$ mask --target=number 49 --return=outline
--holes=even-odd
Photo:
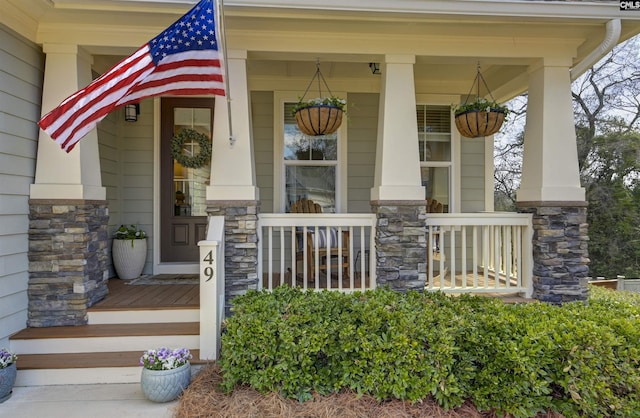
[[[207,282],[214,278],[214,268],[210,266],[207,267],[202,271],[207,278],[205,281]],[[215,260],[214,259],[213,252],[211,249],[203,259],[203,262],[209,264],[209,265],[213,264]]]

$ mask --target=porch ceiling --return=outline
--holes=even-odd
[[[366,91],[373,81],[376,87],[380,79],[380,75],[373,75],[369,66],[370,62],[382,62],[385,58],[380,55],[348,55],[344,57],[320,54],[285,54],[257,52],[250,52],[247,64],[249,77],[258,80],[274,80],[278,78],[286,78],[290,90],[304,89],[315,72],[317,59],[319,58],[322,72],[332,90],[344,90],[343,85],[351,91],[358,89]],[[475,77],[478,63],[490,88],[499,86],[526,72],[533,60],[501,58],[478,58],[417,56],[414,73],[418,90],[434,94],[467,94]]]
[[[429,92],[454,94],[467,92],[479,63],[491,89],[496,89],[500,101],[526,90],[526,70],[546,56],[563,57],[577,63],[603,40],[605,22],[613,18],[623,19],[622,40],[640,32],[640,14],[621,11],[610,2],[484,0],[464,1],[436,0],[327,0],[312,4],[306,0],[224,0],[228,48],[248,50],[248,77],[264,84],[286,78],[292,90],[300,89],[313,73],[317,59],[321,60],[323,73],[341,88],[356,80],[363,82],[358,88],[365,91],[375,85],[367,63],[384,61],[384,54],[416,54],[416,84]],[[76,43],[95,56],[95,70],[102,72],[154,36],[179,17],[195,0],[3,0],[0,22],[38,43]]]

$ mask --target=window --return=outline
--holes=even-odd
[[[416,111],[418,127],[419,149],[422,185],[426,188],[426,199],[434,199],[443,204],[445,212],[449,212],[451,198],[450,186],[452,159],[451,112],[449,106],[435,105],[417,105]]]
[[[321,205],[323,213],[337,213],[337,199],[338,157],[339,153],[337,133],[323,136],[308,136],[301,133],[291,112],[295,103],[287,101],[284,105],[284,130],[283,153],[284,175],[284,208],[287,213],[290,209],[291,204],[302,198],[307,198]]]
[[[206,209],[206,187],[209,183],[210,170],[210,161],[198,168],[185,167],[173,159],[173,193],[175,197],[175,216],[207,216]],[[173,111],[174,133],[178,133],[185,129],[190,129],[206,136],[210,144],[212,120],[212,110],[208,108],[197,108],[175,107]],[[184,155],[192,157],[200,154],[200,143],[193,139],[189,139],[182,144],[182,151]]]

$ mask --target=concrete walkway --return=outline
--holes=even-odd
[[[14,387],[12,397],[0,405],[0,417],[25,418],[125,418],[133,417],[166,418],[172,417],[174,408],[178,405],[178,400],[166,403],[155,403],[147,400],[142,393],[139,382],[127,384],[70,385],[50,386]]]

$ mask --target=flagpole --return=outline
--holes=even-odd
[[[216,0],[218,18],[220,33],[220,39],[222,47],[222,53],[224,68],[224,73],[225,93],[227,104],[229,132],[229,140],[231,145],[233,145],[235,141],[233,134],[232,122],[231,105],[229,82],[229,72],[227,59],[226,36],[225,22],[224,19],[223,0]]]

